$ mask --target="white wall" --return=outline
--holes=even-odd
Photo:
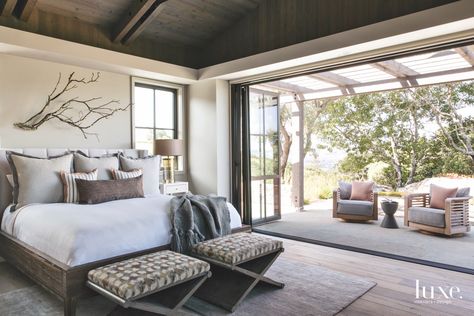
[[[79,77],[90,77],[95,70],[39,60],[9,55],[0,54],[0,129],[1,147],[7,148],[34,147],[48,147],[131,148],[131,127],[130,110],[116,113],[111,117],[98,123],[90,131],[98,134],[99,139],[93,136],[85,139],[80,131],[57,121],[49,121],[35,131],[24,131],[14,127],[13,123],[26,120],[42,108],[49,94],[56,84],[60,72],[65,80],[73,70]],[[83,98],[102,97],[102,101],[118,100],[123,107],[130,103],[130,76],[105,72],[101,72],[100,80],[96,83],[80,87],[70,91],[58,101],[64,101],[68,98],[77,97]]]
[[[227,81],[219,80],[209,80],[190,85],[188,91],[188,149],[189,157],[188,162],[191,191],[196,194],[207,194],[214,193],[223,196],[229,197],[230,191],[230,180],[229,129],[229,90]]]

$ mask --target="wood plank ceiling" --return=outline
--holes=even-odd
[[[0,25],[102,48],[191,67],[198,68],[282,47],[422,10],[449,3],[456,0],[272,0],[0,0]]]

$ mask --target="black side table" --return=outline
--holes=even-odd
[[[395,218],[394,215],[398,208],[398,202],[394,201],[385,201],[381,203],[382,210],[384,211],[385,215],[383,220],[381,224],[381,227],[386,228],[395,228],[395,229],[399,228],[399,227]]]

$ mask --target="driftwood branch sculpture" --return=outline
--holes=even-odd
[[[124,107],[120,107],[120,102],[116,100],[112,100],[104,103],[100,103],[101,97],[97,97],[86,99],[82,99],[78,97],[69,98],[64,101],[59,101],[66,93],[81,86],[96,83],[100,77],[100,72],[93,73],[89,79],[83,78],[76,78],[73,71],[67,79],[66,83],[62,84],[62,76],[60,72],[57,83],[51,93],[49,94],[45,103],[41,110],[25,121],[14,123],[15,127],[25,130],[36,130],[45,123],[51,120],[57,120],[80,130],[86,140],[89,135],[99,136],[95,133],[89,132],[89,129],[102,120],[110,117],[118,112],[125,111],[130,107],[130,104]]]

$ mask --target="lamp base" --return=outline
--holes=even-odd
[[[163,177],[164,183],[173,183],[175,182],[174,175],[174,158],[169,156],[163,158],[163,168],[164,172]]]

